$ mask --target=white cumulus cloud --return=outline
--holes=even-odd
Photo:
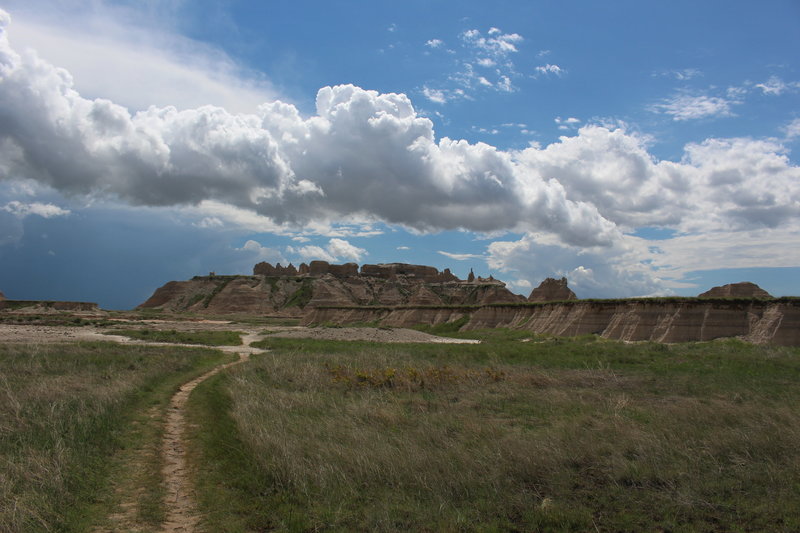
[[[257,213],[266,227],[277,228],[352,217],[368,217],[425,231],[462,228],[483,231],[516,228],[538,228],[557,232],[568,240],[578,242],[608,242],[616,229],[589,204],[570,201],[559,184],[525,172],[508,154],[481,143],[475,145],[446,138],[436,141],[431,121],[418,115],[405,94],[381,94],[351,86],[325,87],[317,94],[317,114],[304,119],[293,105],[277,101],[260,105],[257,114],[233,114],[222,108],[209,106],[180,111],[171,107],[149,109],[136,113],[105,99],[85,99],[75,89],[70,75],[32,54],[18,55],[10,46],[4,29],[0,41],[0,151],[5,157],[2,177],[23,176],[72,195],[103,195],[137,205],[224,205]],[[221,213],[205,213],[223,220]]]
[[[24,226],[23,221],[28,217],[32,215],[44,218],[50,218],[69,215],[70,211],[50,203],[34,202],[22,202],[17,200],[13,200],[0,207],[0,245],[4,245],[19,242],[24,234]]]
[[[334,238],[329,241],[327,249],[330,254],[335,257],[355,262],[359,262],[363,255],[367,254],[366,250],[353,245],[347,241],[342,239]]]
[[[519,276],[513,283],[518,286],[521,279],[535,286],[548,277],[567,277],[570,286],[580,298],[603,297],[631,297],[668,292],[665,284],[650,267],[641,263],[641,251],[629,240],[619,240],[612,249],[567,246],[543,235],[532,234],[515,241],[497,241],[489,244],[487,263],[491,268]]]
[[[24,218],[30,215],[34,215],[46,218],[69,215],[70,211],[62,208],[53,204],[47,204],[39,202],[25,203],[18,201],[11,201],[0,209],[12,214],[20,218]]]
[[[287,261],[280,251],[273,248],[263,246],[262,244],[254,240],[247,240],[241,248],[236,249],[236,251],[245,253],[248,256],[246,260],[248,264],[252,264],[264,261],[272,264],[279,263],[286,265]]]
[[[312,245],[296,248],[291,246],[287,247],[287,252],[299,256],[304,260],[321,260],[333,263],[344,261],[353,262],[360,262],[362,257],[367,254],[367,251],[354,245],[343,239],[334,238],[329,240],[328,245],[324,247]]]

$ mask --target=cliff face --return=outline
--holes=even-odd
[[[525,301],[524,297],[511,293],[501,281],[479,278],[471,282],[459,280],[447,270],[441,272],[432,267],[395,263],[383,265],[364,265],[359,273],[357,264],[331,265],[322,261],[314,261],[309,265],[303,264],[297,269],[292,265],[284,267],[261,263],[255,266],[253,276],[198,276],[188,281],[171,281],[160,288],[139,308],[155,308],[175,312],[243,313],[300,316],[310,309],[322,306],[467,305],[516,302]]]
[[[469,317],[462,330],[503,327],[531,331],[532,333],[565,336],[596,334],[606,338],[627,341],[684,342],[709,340],[728,337],[739,337],[750,342],[786,345],[800,345],[800,299],[782,299],[769,301],[751,300],[709,300],[687,299],[674,301],[642,300],[596,302],[577,302],[527,305],[494,305],[428,308],[414,307],[387,309],[347,309],[321,308],[310,311],[302,321],[306,324],[329,322],[345,323],[378,321],[382,324],[401,327],[422,324],[438,325]]]

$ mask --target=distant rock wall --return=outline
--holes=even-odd
[[[390,280],[395,279],[399,276],[403,276],[419,280],[428,283],[461,282],[461,280],[451,273],[449,269],[446,269],[441,273],[434,267],[401,263],[390,263],[388,264],[380,264],[374,265],[366,264],[361,267],[361,275],[364,276]]]
[[[339,278],[346,278],[362,276],[387,280],[393,280],[399,277],[411,278],[428,283],[460,282],[461,280],[451,273],[450,268],[440,272],[435,267],[400,263],[376,264],[366,264],[360,267],[355,263],[347,263],[340,265],[333,265],[326,261],[316,260],[307,265],[303,262],[298,269],[291,264],[287,267],[283,267],[279,263],[274,266],[269,263],[263,262],[254,265],[253,275],[272,276],[276,277],[285,276],[302,276],[321,277],[327,275]],[[478,278],[478,282],[485,283],[497,280]]]
[[[756,300],[703,300],[695,299],[677,300],[641,299],[599,302],[572,302],[512,305],[506,304],[468,306],[399,306],[395,308],[318,308],[308,311],[302,322],[307,325],[329,322],[344,324],[375,321],[388,326],[406,327],[419,324],[435,325],[452,322],[468,315],[469,319],[462,329],[505,328],[526,330],[532,333],[565,336],[596,334],[606,338],[628,341],[683,342],[705,341],[721,338],[737,337],[753,343],[800,346],[800,299]]]
[[[332,265],[325,261],[312,261],[309,266],[309,275],[313,277],[320,277],[326,275],[330,275],[339,278],[346,278],[359,276],[359,266],[355,263],[347,263],[340,265]]]
[[[537,287],[532,291],[527,300],[533,302],[564,301],[576,300],[577,298],[574,292],[568,287],[567,278],[563,277],[559,279],[547,278]]]
[[[0,311],[25,313],[29,313],[74,312],[99,313],[102,312],[99,308],[97,303],[91,302],[61,301],[25,300],[14,300],[2,299],[0,302]]]
[[[278,277],[283,276],[297,276],[299,273],[296,267],[290,263],[287,267],[283,267],[279,262],[274,266],[266,262],[260,262],[253,267],[253,275],[258,275]]]
[[[715,287],[699,295],[699,298],[756,298],[769,299],[774,298],[768,292],[762,289],[756,284],[749,282],[739,282]]]
[[[254,266],[254,276],[198,276],[188,281],[171,281],[160,288],[139,308],[156,308],[173,312],[250,313],[300,317],[308,308],[324,306],[458,305],[526,301],[523,297],[510,292],[501,281],[479,278],[471,282],[461,281],[447,269],[441,273],[434,267],[397,263],[359,266],[354,263],[332,265],[324,261],[313,261],[307,265],[303,263],[299,268],[261,263]]]

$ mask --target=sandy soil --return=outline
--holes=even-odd
[[[41,326],[35,325],[22,325],[0,324],[0,342],[15,343],[38,343],[71,342],[89,340],[110,340],[107,336],[101,334],[99,329],[92,327]]]

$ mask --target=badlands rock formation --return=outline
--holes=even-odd
[[[72,312],[96,314],[101,314],[106,312],[100,310],[97,303],[89,302],[59,301],[21,300],[9,300],[5,298],[0,298],[0,312],[11,312],[25,314],[43,314],[63,312]]]
[[[749,282],[739,282],[715,287],[699,295],[699,298],[754,298],[769,299],[773,298],[768,292],[762,289],[756,284]]]
[[[421,306],[466,305],[518,302],[525,302],[524,297],[511,293],[502,281],[477,277],[472,281],[462,281],[446,269],[441,273],[434,267],[397,263],[359,266],[353,262],[336,266],[323,261],[313,261],[296,267],[260,263],[254,266],[254,276],[198,276],[188,281],[171,281],[160,288],[139,308],[154,308],[167,310],[221,313],[248,313],[290,316],[301,316],[310,309],[322,306]]]
[[[578,299],[575,294],[568,286],[566,277],[562,277],[561,279],[547,278],[537,287],[533,290],[527,300],[533,302],[566,301]]]
[[[436,325],[458,321],[462,330],[503,327],[559,336],[590,334],[626,341],[685,342],[737,337],[752,342],[800,346],[800,298],[773,298],[753,284],[737,284],[713,289],[696,298],[653,298],[595,301],[576,300],[565,279],[548,279],[532,292],[530,301],[509,291],[501,281],[471,276],[464,282],[447,270],[440,272],[432,267],[397,263],[359,266],[354,263],[331,265],[320,260],[295,267],[261,263],[255,266],[253,276],[198,276],[188,281],[172,281],[160,288],[140,308],[215,313],[234,313],[302,317],[302,323],[308,325],[327,323],[347,324],[372,322],[395,327],[406,327],[421,324]]]
[[[465,322],[461,329],[504,328],[527,330],[532,333],[565,336],[596,334],[606,338],[627,341],[681,342],[704,341],[728,337],[738,337],[753,343],[770,343],[782,345],[800,345],[800,298],[786,298],[767,300],[750,299],[718,300],[690,298],[676,298],[660,299],[645,299],[461,306],[376,308],[358,307],[337,308],[329,307],[312,309],[302,320],[307,325],[330,322],[344,324],[360,322],[375,322],[385,326],[404,327],[420,324],[436,325],[458,321]]]
[[[374,265],[368,264],[363,265],[360,270],[356,263],[346,263],[342,265],[333,265],[325,261],[311,261],[308,265],[304,263],[297,269],[291,264],[287,267],[283,267],[279,264],[274,266],[264,261],[255,265],[253,271],[254,275],[275,276],[288,276],[307,275],[313,277],[320,277],[328,275],[341,279],[362,277],[395,280],[400,277],[417,280],[428,283],[462,282],[447,269],[440,273],[435,267],[400,263],[378,264]]]
[[[800,298],[774,298],[754,284],[748,282],[717,287],[696,298],[650,298],[597,301],[578,301],[567,287],[566,279],[557,280],[549,278],[533,291],[528,303],[419,307],[409,305],[390,308],[346,307],[321,307],[310,310],[303,319],[303,324],[373,322],[395,327],[406,327],[418,324],[436,325],[455,322],[463,323],[462,331],[486,328],[506,328],[527,330],[532,333],[565,336],[595,334],[606,338],[628,341],[688,342],[737,337],[750,342],[800,346]]]

